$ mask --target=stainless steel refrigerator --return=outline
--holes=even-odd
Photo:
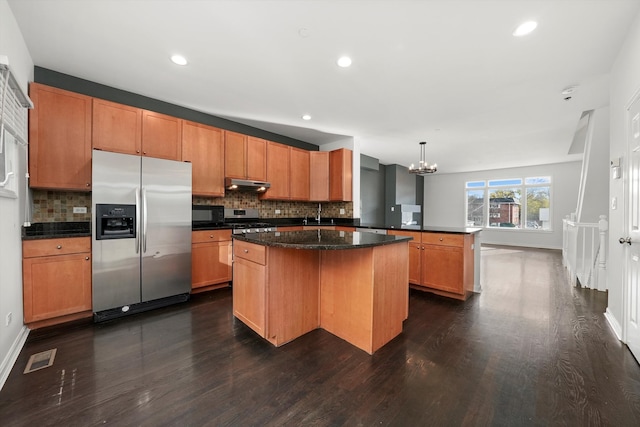
[[[94,319],[100,321],[187,300],[191,287],[191,229],[192,183],[190,163],[93,150],[92,162],[92,292]]]

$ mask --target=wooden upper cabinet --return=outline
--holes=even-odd
[[[329,152],[323,151],[313,151],[309,153],[310,155],[310,170],[309,172],[310,190],[309,201],[318,201],[320,202],[329,200]]]
[[[290,147],[290,199],[295,200],[307,201],[310,200],[310,152],[306,150]]]
[[[192,194],[204,196],[224,196],[224,132],[220,129],[188,121],[184,121],[182,128],[182,160],[192,162]]]
[[[91,140],[92,98],[87,96],[35,83],[30,86],[30,97],[34,104],[34,109],[29,110],[29,158],[30,186],[36,188],[91,191]]]
[[[143,110],[142,115],[142,155],[150,157],[181,161],[182,152],[181,148],[182,128],[182,120],[178,118],[150,111]]]
[[[100,99],[93,98],[93,123],[92,140],[93,148],[106,151],[137,155],[141,155],[142,121],[142,110],[137,108],[116,103]]]
[[[248,136],[246,141],[247,175],[247,179],[259,181],[267,181],[267,141],[263,139]]]
[[[241,134],[235,132],[225,131],[225,177],[254,180],[259,181],[266,181],[266,140]]]
[[[353,154],[351,150],[345,149],[338,149],[330,152],[330,201],[352,201],[352,181],[353,169],[352,162]]]
[[[272,185],[267,191],[259,196],[263,199],[285,200],[290,198],[290,147],[285,145],[268,141],[267,144],[267,181]]]
[[[247,161],[246,154],[247,136],[235,132],[225,131],[225,177],[245,179],[247,175]]]

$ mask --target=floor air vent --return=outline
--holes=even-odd
[[[57,349],[52,349],[31,355],[27,363],[24,373],[25,374],[33,372],[37,370],[52,366],[53,365]]]

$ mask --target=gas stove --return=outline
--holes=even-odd
[[[232,227],[232,233],[235,234],[258,233],[264,232],[277,231],[276,227],[268,223],[259,220],[259,212],[255,209],[237,209],[225,208],[224,212],[225,224]]]
[[[255,233],[276,231],[278,228],[268,223],[258,222],[227,222],[226,224],[232,226],[232,234],[236,234]]]

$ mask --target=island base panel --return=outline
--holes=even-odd
[[[320,255],[318,251],[312,251],[276,248],[270,247],[268,251],[267,259],[268,269],[268,306],[266,339],[276,346],[282,345],[319,327],[319,283],[320,279],[319,260]]]
[[[373,352],[372,336],[373,316],[373,249],[368,248],[338,251],[324,251],[321,255],[321,309],[320,322],[322,328],[361,349],[369,353]]]

